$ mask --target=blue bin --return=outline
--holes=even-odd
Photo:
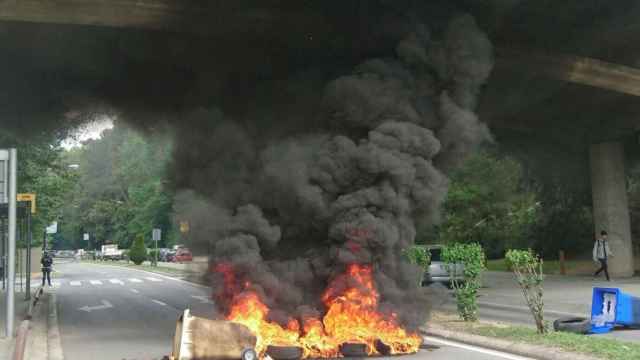
[[[591,333],[604,333],[610,331],[615,325],[630,326],[640,326],[640,298],[629,295],[622,292],[617,288],[593,288],[592,301],[591,324]]]

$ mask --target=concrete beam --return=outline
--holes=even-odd
[[[591,145],[590,152],[591,176],[595,233],[599,234],[601,230],[607,231],[613,256],[609,262],[609,271],[612,277],[631,277],[634,272],[634,259],[630,227],[630,219],[626,186],[624,150],[622,144],[618,142],[610,142]]]
[[[244,0],[208,0],[204,2],[196,0],[24,0],[0,0],[0,21],[5,21],[98,26],[154,30],[210,36],[223,36],[231,34],[237,37],[248,34],[259,37],[282,37],[288,35],[283,31],[267,31],[278,26],[288,27],[291,32],[304,28],[314,28],[320,32],[326,29],[324,20],[319,14],[309,13],[301,14],[299,9],[273,9],[265,7],[261,8]]]
[[[496,68],[511,68],[517,71],[529,71],[553,79],[590,86],[634,96],[640,96],[640,69],[586,57],[581,57],[569,55],[555,54],[550,55],[529,51],[504,48],[497,48]]]

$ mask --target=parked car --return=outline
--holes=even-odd
[[[424,274],[422,284],[423,286],[435,283],[441,283],[450,284],[454,278],[459,281],[463,281],[464,277],[463,274],[464,268],[464,264],[454,264],[449,267],[442,260],[442,251],[444,247],[443,245],[427,245],[426,248],[429,252],[431,261],[427,269]],[[455,275],[452,278],[451,274]]]
[[[170,253],[171,249],[165,248],[159,248],[158,251],[158,261],[163,262],[167,262],[167,255]]]
[[[173,257],[173,261],[176,262],[189,262],[193,260],[193,256],[190,250],[186,248],[181,248],[177,250],[176,250],[175,254]]]

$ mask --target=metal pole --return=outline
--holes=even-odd
[[[32,240],[31,221],[31,211],[30,207],[27,211],[27,222],[26,227],[27,225],[26,238],[26,247],[27,251],[26,256],[26,285],[25,300],[29,301],[31,298],[31,244]]]
[[[14,308],[15,292],[15,261],[16,239],[16,212],[17,190],[17,149],[10,149],[9,153],[10,157],[9,186],[9,197],[8,201],[9,209],[8,220],[9,218],[8,263],[8,282],[6,295],[7,299],[6,304],[6,326],[5,333],[6,337],[13,337],[15,316]]]

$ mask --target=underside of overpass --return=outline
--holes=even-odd
[[[82,1],[0,0],[0,42],[7,45],[2,51],[3,78],[15,87],[0,89],[0,116],[20,119],[15,131],[29,131],[36,120],[42,132],[74,123],[76,117],[61,114],[93,112],[97,109],[128,108],[130,114],[140,114],[151,106],[161,112],[178,112],[187,108],[218,104],[225,112],[240,117],[249,112],[246,100],[277,88],[279,80],[305,73],[319,82],[349,68],[365,59],[390,54],[415,20],[425,18],[437,30],[451,14],[471,12],[495,45],[496,65],[477,109],[482,120],[489,124],[498,141],[522,153],[539,153],[549,159],[546,170],[569,166],[577,168],[578,176],[590,176],[596,231],[608,230],[616,259],[610,264],[613,276],[630,276],[634,269],[630,220],[625,187],[625,166],[637,151],[640,108],[640,27],[637,23],[640,7],[636,1],[596,1],[510,0],[408,1],[200,1],[156,0]],[[154,120],[141,120],[147,127]]]

